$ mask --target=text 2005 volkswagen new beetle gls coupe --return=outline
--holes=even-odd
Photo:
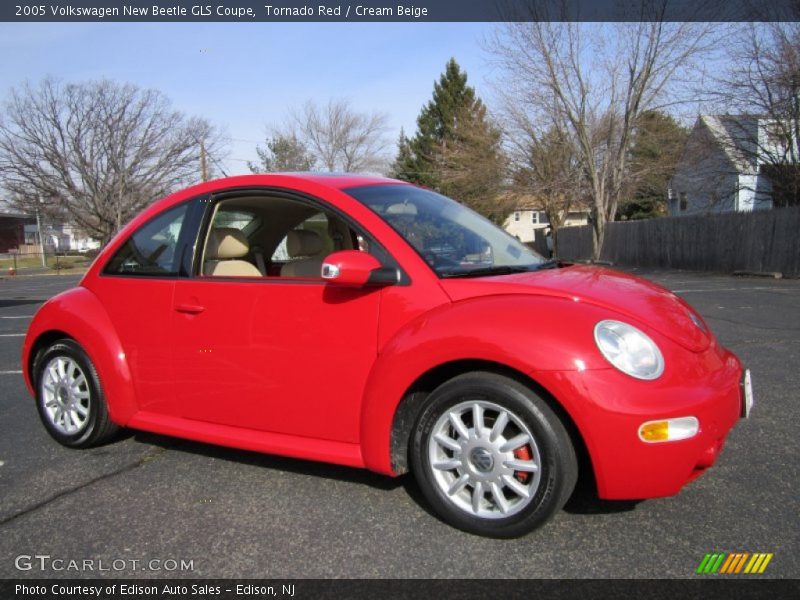
[[[392,180],[354,176],[260,175],[224,179],[193,187],[153,204],[125,227],[97,258],[78,286],[51,299],[36,313],[25,340],[22,360],[26,380],[48,433],[64,445],[81,448],[107,441],[121,426],[245,449],[360,467],[393,476],[412,471],[431,506],[448,522],[467,531],[498,537],[518,536],[535,528],[561,508],[575,487],[579,463],[592,472],[601,499],[639,499],[672,495],[714,463],[731,428],[752,404],[749,377],[735,356],[720,346],[700,316],[685,302],[661,287],[615,271],[549,262],[462,205],[430,191]]]

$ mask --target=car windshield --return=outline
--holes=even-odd
[[[345,191],[379,215],[412,245],[440,277],[473,277],[535,270],[549,264],[544,258],[486,219],[462,205],[442,195],[409,185],[384,185],[350,188]]]

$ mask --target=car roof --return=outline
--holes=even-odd
[[[377,185],[412,185],[407,182],[374,175],[367,175],[348,173],[282,172],[231,176],[199,183],[183,189],[154,202],[142,212],[151,215],[180,202],[194,195],[220,192],[229,189],[255,187],[305,187],[310,184],[340,191],[350,188]]]
[[[152,203],[140,212],[115,235],[113,240],[104,249],[103,256],[117,249],[122,239],[126,239],[131,232],[156,215],[188,199],[201,194],[212,194],[230,189],[258,187],[275,187],[279,188],[296,186],[300,188],[307,188],[308,184],[325,187],[339,191],[350,188],[377,185],[412,185],[407,182],[379,176],[348,173],[285,172],[229,176],[200,183],[182,189]],[[106,260],[98,258],[97,265]],[[98,269],[90,269],[88,275]]]
[[[268,173],[248,175],[240,175],[221,178],[210,181],[205,184],[216,189],[252,184],[262,178],[265,184],[273,183],[274,178],[289,179],[293,179],[312,182],[327,187],[339,190],[355,187],[384,184],[402,184],[406,182],[375,175],[347,173],[294,172],[283,172],[279,173]]]
[[[400,181],[376,175],[345,173],[296,172],[282,174],[313,182],[338,189],[347,189],[345,188],[391,183],[401,183]]]

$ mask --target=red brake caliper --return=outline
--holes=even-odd
[[[520,459],[518,460],[528,461],[532,460],[532,454],[529,446],[525,445],[515,450],[514,453],[515,458]],[[516,479],[522,483],[526,483],[530,477],[531,474],[528,472],[519,471],[515,471],[514,476],[515,474]]]

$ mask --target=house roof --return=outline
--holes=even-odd
[[[6,211],[4,210],[0,210],[0,218],[9,218],[23,220],[28,220],[35,219],[35,216],[17,212]]]
[[[535,195],[531,193],[507,190],[500,193],[500,199],[503,204],[510,207],[514,211],[537,210],[544,210],[544,202]]]
[[[702,115],[698,118],[707,128],[737,171],[741,173],[753,173],[757,171],[759,117],[755,115],[748,115]]]

